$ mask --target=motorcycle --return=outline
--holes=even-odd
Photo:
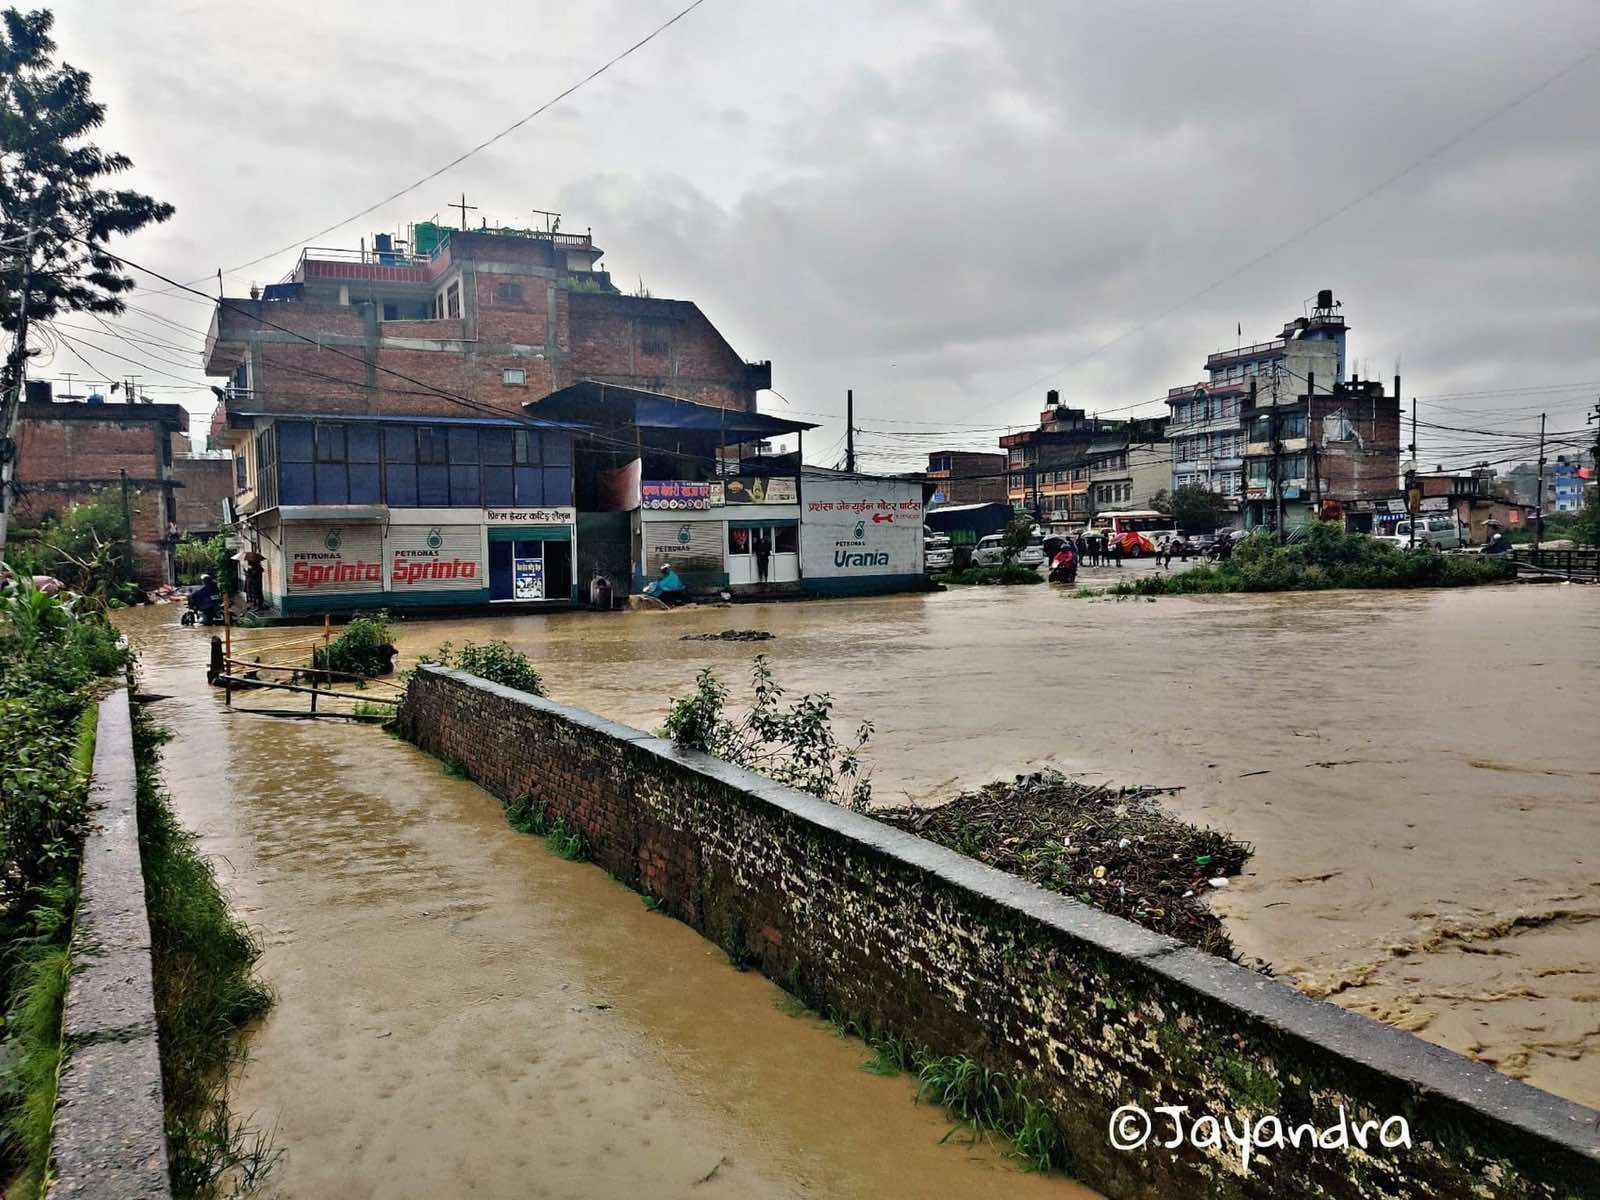
[[[202,625],[208,626],[223,623],[223,613],[220,599],[214,594],[207,599],[197,601],[196,594],[192,592],[188,595],[186,608],[180,617],[180,625],[187,627]]]
[[[1075,553],[1061,551],[1054,556],[1047,580],[1052,583],[1075,584],[1078,567],[1078,561]]]

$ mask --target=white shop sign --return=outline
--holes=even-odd
[[[285,559],[288,567],[287,591],[291,594],[379,593],[384,586],[382,532],[379,523],[336,524],[319,522],[284,525],[283,542]]]
[[[384,540],[385,559],[388,566],[390,590],[397,592],[430,591],[479,591],[488,586],[483,560],[483,538],[481,525],[391,525]]]
[[[920,575],[923,570],[923,509],[921,485],[890,480],[807,478],[801,510],[800,536],[802,572],[806,578],[894,575]]]

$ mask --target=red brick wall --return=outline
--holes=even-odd
[[[176,522],[180,535],[196,532],[214,532],[221,528],[223,508],[221,503],[233,495],[235,468],[233,459],[178,457],[174,463],[174,477],[179,486],[174,493],[177,513]]]
[[[1242,1200],[1316,1195],[1324,1200],[1468,1195],[1487,1176],[1504,1199],[1600,1193],[1600,1161],[1592,1156],[1592,1113],[1254,972],[991,869],[950,850],[587,712],[427,666],[414,675],[397,719],[401,734],[466,771],[502,803],[524,795],[579,834],[593,862],[723,948],[739,967],[754,966],[821,1012],[941,1055],[962,1055],[1022,1083],[1070,1147],[1074,1174],[1113,1199],[1173,1200],[1224,1194]],[[1267,1115],[1333,1127],[1340,1104],[1352,1123],[1404,1113],[1413,1126],[1414,1149],[1350,1154],[1300,1144],[1251,1158],[1250,1169],[1194,1149],[1121,1151],[1107,1142],[1108,1120],[1125,1104],[1184,1104],[1192,1115],[1253,1122]]]

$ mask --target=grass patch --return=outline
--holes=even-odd
[[[558,857],[568,861],[583,861],[586,857],[586,848],[581,832],[568,826],[558,818],[544,835],[547,847]]]
[[[649,895],[643,895],[641,898],[644,908],[648,911],[654,913],[661,913],[665,911],[664,901]]]
[[[456,669],[496,683],[538,696],[546,695],[541,678],[527,657],[502,640],[478,644],[467,641],[458,649],[446,641],[431,655],[421,656],[418,665],[439,665]]]
[[[366,701],[358,701],[352,710],[352,716],[365,722],[374,723],[385,723],[394,717],[396,709],[392,706]]]
[[[773,1000],[774,1006],[785,1015],[796,1018],[816,1015],[809,1007],[796,997],[785,991],[780,990]]]
[[[950,585],[1023,585],[1044,583],[1046,579],[1038,570],[1013,563],[996,566],[977,566],[932,577],[934,582]]]
[[[1322,523],[1309,527],[1302,539],[1282,547],[1265,535],[1256,535],[1242,541],[1227,562],[1125,581],[1097,594],[1150,597],[1180,595],[1335,589],[1398,589],[1424,587],[1455,587],[1507,582],[1515,577],[1515,566],[1503,556],[1455,555],[1428,549],[1408,550],[1365,535],[1347,533],[1334,524]]]
[[[442,773],[451,779],[466,780],[471,780],[470,770],[463,761],[457,758],[451,758],[443,761],[442,766]]]
[[[212,1195],[222,1183],[254,1185],[270,1171],[280,1155],[267,1136],[230,1112],[226,1091],[229,1072],[242,1058],[241,1031],[271,1007],[271,993],[252,973],[263,948],[251,931],[234,916],[208,862],[196,850],[193,836],[180,825],[159,780],[159,746],[167,736],[140,710],[134,724],[141,851],[151,929],[156,1004],[173,1188],[179,1199]]]
[[[503,807],[507,822],[517,832],[544,838],[547,848],[558,857],[570,861],[583,861],[588,855],[581,831],[569,826],[560,818],[550,819],[543,803],[525,794],[514,799]],[[659,912],[660,902],[646,895],[644,899],[645,906]]]
[[[942,1105],[946,1111],[976,1130],[994,1132],[1010,1142],[1013,1152],[1033,1170],[1066,1169],[1070,1164],[1070,1154],[1054,1118],[1047,1108],[1030,1097],[1012,1076],[985,1067],[964,1056],[939,1056],[918,1054],[915,1061],[919,1081],[916,1101],[931,1100]]]
[[[69,973],[69,953],[65,945],[39,947],[24,956],[15,975],[15,1005],[7,1022],[6,1098],[9,1108],[5,1133],[15,1156],[21,1159],[22,1169],[6,1194],[21,1197],[43,1197],[57,1092],[57,1081],[63,1055],[62,1020]]]

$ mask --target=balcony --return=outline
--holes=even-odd
[[[313,279],[348,280],[400,283],[430,283],[432,258],[415,256],[395,251],[351,250],[340,248],[306,247],[287,282],[301,283]]]
[[[1282,354],[1286,344],[1282,337],[1269,341],[1216,352],[1206,358],[1206,368],[1211,371],[1215,366],[1251,358]]]

